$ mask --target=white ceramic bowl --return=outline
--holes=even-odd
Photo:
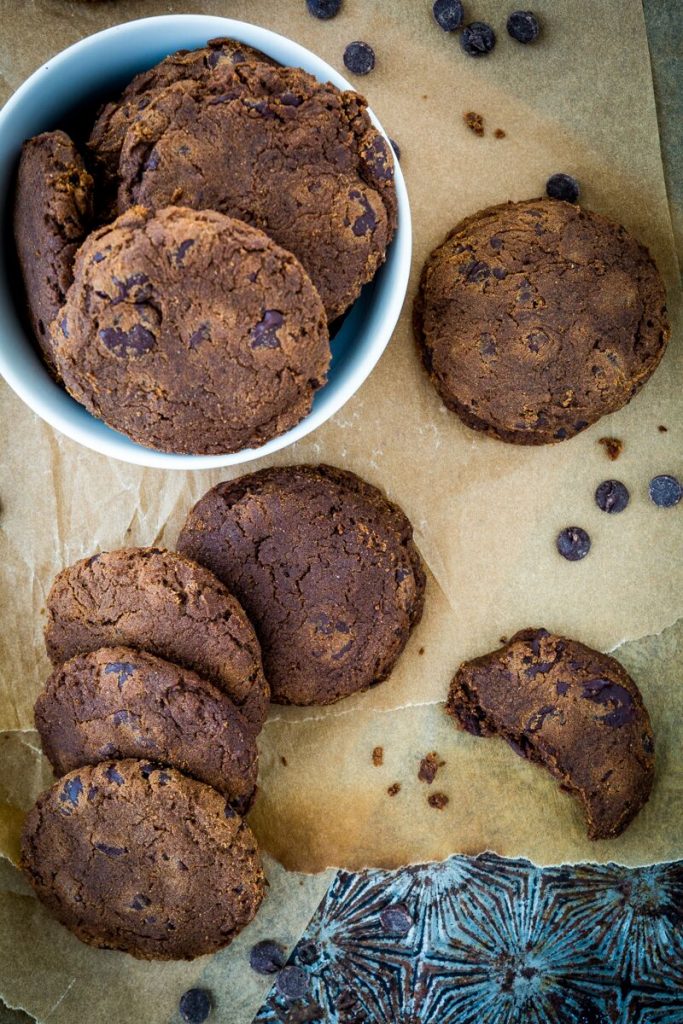
[[[91,449],[129,463],[162,468],[197,469],[241,464],[270,454],[307,435],[339,410],[369,375],[387,345],[400,313],[407,287],[411,254],[411,229],[409,203],[403,177],[396,161],[396,186],[398,201],[398,231],[388,251],[386,262],[355,303],[332,341],[333,358],[326,385],[316,395],[311,412],[297,426],[261,447],[223,455],[178,455],[156,452],[139,445],[93,417],[50,378],[26,329],[20,312],[12,236],[12,204],[14,176],[23,140],[42,132],[83,120],[84,108],[93,114],[100,101],[116,95],[133,76],[177,49],[202,47],[211,38],[222,36],[234,38],[263,51],[285,65],[300,66],[321,81],[329,81],[342,89],[354,88],[338,72],[303,46],[263,28],[226,18],[198,15],[169,15],[128,22],[86,38],[51,59],[22,84],[0,112],[0,196],[4,197],[0,224],[0,373],[24,402],[53,427]],[[383,130],[371,111],[372,123]]]

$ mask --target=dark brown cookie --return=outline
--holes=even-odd
[[[38,135],[24,143],[19,166],[14,211],[14,232],[19,263],[23,277],[30,319],[40,350],[51,371],[57,372],[49,327],[61,308],[67,291],[73,279],[73,264],[76,251],[86,235],[92,214],[93,183],[74,144],[63,131],[55,131]]]
[[[106,104],[99,113],[87,144],[103,194],[100,198],[111,209],[115,206],[120,154],[127,129],[160,91],[178,81],[187,79],[202,80],[211,77],[217,68],[226,65],[232,66],[245,61],[277,64],[266,55],[236,40],[218,38],[209,41],[206,47],[194,50],[180,50],[170,55],[152,68],[137,75],[124,90],[119,99]]]
[[[92,233],[79,251],[75,264],[74,281],[53,332],[58,367],[69,392],[93,414],[143,445],[157,450],[196,454],[219,454],[257,446],[293,427],[310,411],[314,393],[325,381],[331,354],[325,312],[313,285],[298,260],[257,229],[218,213],[170,207],[153,213],[134,207],[109,226]]]
[[[244,63],[231,68],[219,68],[209,81],[181,81],[160,92],[128,129],[121,155],[119,210],[137,203],[154,209],[172,204],[216,210],[261,227],[279,244],[299,257],[319,292],[330,320],[344,313],[384,260],[386,248],[394,233],[397,215],[393,159],[389,145],[371,124],[364,99],[355,92],[342,92],[330,84],[322,84],[300,69]]]
[[[649,798],[654,776],[654,739],[650,720],[636,684],[617,661],[578,642],[548,633],[545,629],[526,629],[516,634],[503,648],[462,665],[452,682],[446,709],[460,727],[477,736],[501,735],[522,756],[545,766],[566,791],[577,796],[582,803],[590,839],[613,838],[625,829]]]
[[[325,465],[267,469],[214,487],[192,509],[177,544],[181,551],[212,569],[241,598],[258,632],[274,701],[286,704],[327,704],[378,683],[388,676],[422,613],[425,578],[407,517],[378,490],[353,474]]]
[[[175,553],[154,548],[130,548],[96,554],[63,570],[54,581],[47,600],[46,648],[53,664],[59,665],[77,655],[103,647],[126,646],[145,650],[197,672],[228,694],[255,731],[261,728],[268,711],[269,689],[263,674],[258,640],[241,606],[220,581],[205,568]]]
[[[622,227],[576,205],[546,198],[491,207],[461,222],[426,261],[415,306],[415,330],[425,366],[443,402],[468,425],[505,441],[520,444],[546,444],[566,439],[629,402],[651,376],[664,352],[669,335],[664,285],[648,252]]]
[[[247,812],[256,787],[258,756],[253,731],[228,697],[195,673],[150,654],[125,647],[105,647],[73,658],[53,672],[35,703],[35,722],[44,751],[58,776],[80,767],[109,759],[142,758],[175,768],[208,784],[225,796],[241,814]]]
[[[22,839],[22,867],[36,894],[56,918],[84,942],[97,947],[121,950],[143,959],[190,959],[226,946],[252,920],[263,898],[265,882],[254,836],[246,824],[215,790],[176,771],[139,760],[124,760],[83,767],[67,775],[41,796],[26,818]]]

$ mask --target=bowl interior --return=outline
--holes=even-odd
[[[266,29],[225,18],[177,14],[121,24],[83,40],[45,63],[19,88],[0,113],[0,295],[0,370],[10,385],[33,410],[59,430],[88,447],[128,462],[166,468],[204,468],[236,464],[268,455],[310,432],[337,411],[366,378],[386,345],[400,313],[409,274],[411,239],[408,199],[399,166],[395,174],[399,204],[399,228],[387,254],[387,260],[340,323],[336,324],[332,344],[333,356],[327,384],[316,395],[311,413],[290,431],[260,447],[228,455],[194,456],[161,453],[142,447],[90,415],[50,378],[34,346],[23,308],[22,287],[17,268],[12,233],[12,207],[16,167],[24,139],[57,127],[67,130],[82,148],[100,103],[117,95],[133,76],[177,49],[202,47],[212,37],[229,36],[262,50],[284,64],[301,66],[322,81],[331,81],[342,89],[353,88],[340,74],[305,48]]]

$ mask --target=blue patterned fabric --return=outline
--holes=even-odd
[[[612,865],[539,868],[528,862],[483,855],[476,858],[453,857],[443,863],[423,865],[398,871],[339,872],[288,962],[305,972],[306,995],[298,999],[284,999],[276,982],[253,1024],[301,1024],[318,1021],[328,1024],[683,1024],[683,862],[633,869]],[[404,936],[388,933],[386,908],[396,907],[408,930]]]

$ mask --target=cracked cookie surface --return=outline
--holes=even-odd
[[[138,760],[124,760],[83,767],[67,775],[39,797],[26,819],[22,839],[22,868],[42,903],[83,942],[100,947],[121,950],[143,959],[190,959],[228,945],[254,916],[263,898],[265,882],[254,836],[246,824],[215,790],[174,770]]]
[[[446,709],[460,727],[476,736],[502,736],[518,754],[546,767],[566,791],[580,798],[590,839],[614,838],[624,830],[649,798],[654,778],[654,738],[649,716],[637,686],[617,660],[573,640],[554,635],[543,629],[526,629],[516,634],[503,648],[463,664],[452,681]]]
[[[329,321],[345,312],[382,263],[396,226],[397,207],[391,147],[370,121],[364,99],[355,92],[342,92],[330,84],[321,84],[301,69],[243,63],[231,68],[219,68],[209,81],[180,81],[159,93],[127,130],[120,163],[119,211],[137,203],[154,209],[171,204],[217,210],[260,227],[278,243],[298,257],[321,295]]]
[[[258,759],[253,731],[227,695],[193,672],[145,652],[126,647],[106,647],[74,657],[53,672],[35,703],[35,722],[44,751],[58,776],[88,764],[95,764],[108,759],[143,758],[175,768],[206,783],[224,795],[240,814],[249,809],[256,786]]]
[[[380,491],[351,473],[323,465],[267,469],[214,487],[192,509],[179,538],[179,550],[210,568],[241,599],[261,640],[264,664],[275,702],[287,704],[328,704],[382,681],[389,674],[422,613],[425,578],[408,519],[396,505],[388,501]]]
[[[414,310],[415,334],[426,369],[443,402],[468,425],[504,441],[521,444],[547,444],[569,438],[629,402],[654,372],[665,350],[669,334],[664,286],[649,252],[622,227],[597,214],[558,200],[536,199],[488,208],[460,222],[426,261]]]
[[[154,214],[135,207],[108,226],[91,234],[77,255],[73,285],[53,330],[58,366],[68,391],[93,414],[143,445],[157,450],[196,454],[220,454],[260,445],[293,427],[309,412],[315,392],[325,381],[331,355],[325,313],[317,293],[298,260],[257,229],[218,213],[169,207]]]
[[[48,655],[55,666],[100,647],[125,646],[144,650],[193,670],[226,693],[255,731],[261,727],[269,710],[269,689],[263,674],[259,645],[253,629],[238,601],[209,570],[173,552],[152,548],[129,548],[96,554],[67,567],[56,577],[48,596],[45,638]]]

